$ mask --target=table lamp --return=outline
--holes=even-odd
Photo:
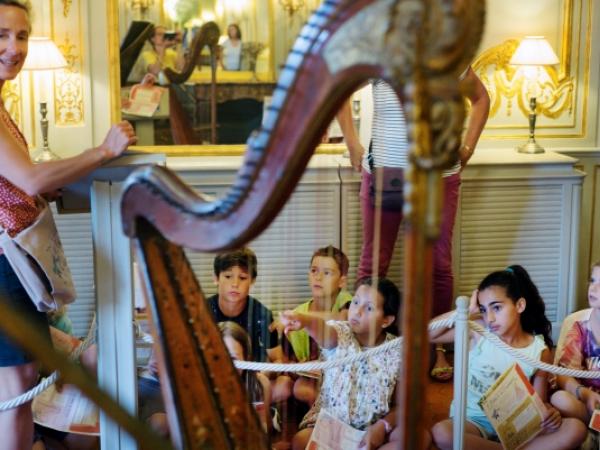
[[[54,160],[59,158],[56,154],[51,151],[48,144],[48,133],[47,102],[45,96],[45,85],[44,80],[40,78],[48,75],[50,71],[67,67],[67,62],[54,42],[49,37],[30,37],[28,54],[22,70],[33,71],[37,79],[39,100],[40,102],[41,128],[43,144],[41,149],[35,151],[32,156],[33,162],[40,162]]]
[[[509,63],[512,65],[525,66],[524,71],[525,76],[528,80],[528,86],[533,86],[537,84],[539,80],[541,66],[558,64],[559,60],[552,48],[545,38],[541,36],[526,36],[520,43]],[[517,150],[522,153],[543,153],[544,149],[535,141],[536,109],[537,105],[536,92],[530,92],[528,88],[528,93],[530,93],[529,138],[527,143],[517,147]]]

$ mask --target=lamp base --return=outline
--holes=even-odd
[[[538,144],[535,140],[536,139],[530,139],[527,143],[520,146],[516,148],[519,153],[534,154],[544,153],[545,149]]]
[[[44,148],[36,150],[32,153],[31,157],[33,162],[36,163],[46,162],[60,159],[61,158],[54,153],[48,148]]]

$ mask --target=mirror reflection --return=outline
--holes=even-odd
[[[251,132],[260,126],[264,107],[275,85],[275,63],[273,59],[273,21],[272,6],[270,0],[221,0],[203,1],[169,0],[145,2],[121,0],[119,5],[122,115],[135,125],[141,145],[237,144],[244,143]],[[216,23],[215,28],[207,29],[207,23]],[[141,83],[143,88],[131,87]]]

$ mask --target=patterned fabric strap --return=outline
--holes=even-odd
[[[0,225],[12,236],[29,226],[34,221],[38,214],[38,209],[36,205],[35,198],[28,195],[21,189],[16,186],[4,177],[0,176]],[[0,103],[0,119],[2,123],[13,137],[21,150],[29,157],[27,142],[15,123],[10,116],[4,107]]]

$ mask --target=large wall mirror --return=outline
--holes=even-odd
[[[118,31],[118,36],[113,36],[112,43],[120,48],[119,54],[121,66],[130,66],[126,76],[114,74],[121,101],[116,114],[134,123],[142,146],[185,145],[203,146],[199,150],[210,148],[211,152],[218,151],[212,144],[239,145],[240,153],[249,134],[260,125],[264,109],[274,88],[279,69],[284,62],[298,32],[311,11],[318,6],[319,1],[245,0],[111,0],[109,21],[118,26],[110,28]],[[211,69],[211,53],[206,46],[197,59],[199,64],[184,83],[171,83],[162,71],[156,72],[156,60],[163,66],[173,66],[177,72],[190,56],[193,41],[203,24],[214,21],[219,28],[215,73]],[[155,71],[157,85],[163,88],[158,107],[152,116],[136,114],[131,107],[131,86],[139,82],[148,71]],[[173,154],[173,146],[162,150]]]

